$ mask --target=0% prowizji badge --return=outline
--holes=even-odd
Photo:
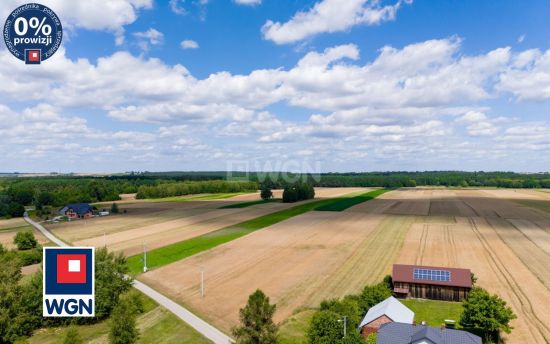
[[[5,43],[8,49],[14,56],[28,64],[38,64],[46,60],[54,54],[60,46],[63,35],[61,21],[54,11],[43,5],[34,3],[30,3],[20,6],[10,13],[5,23],[3,33]]]

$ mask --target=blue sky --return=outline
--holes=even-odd
[[[77,2],[66,0],[42,1],[59,15],[66,31],[62,48],[41,66],[27,66],[9,54],[4,45],[0,48],[0,135],[1,171],[58,172],[101,172],[182,170],[275,169],[310,171],[434,170],[510,170],[526,172],[548,171],[550,142],[550,31],[545,18],[550,9],[548,1],[484,1],[260,0],[118,0]],[[11,0],[0,3],[0,16],[5,17],[22,2]]]

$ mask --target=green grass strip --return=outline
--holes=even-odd
[[[391,190],[385,189],[379,189],[351,197],[344,197],[337,199],[333,202],[316,207],[315,210],[320,211],[337,211],[339,212],[356,205],[373,199]]]
[[[243,202],[227,205],[221,207],[218,209],[226,209],[239,208],[243,208],[255,205],[267,203],[277,202],[281,202],[283,200],[279,199],[270,199],[268,200],[259,200]]]
[[[326,199],[324,200],[314,201],[301,204],[288,209],[283,210],[262,216],[231,226],[193,238],[149,251],[147,254],[147,265],[149,269],[157,268],[199,253],[244,236],[258,230],[285,220],[312,210],[316,208],[340,200],[338,199]],[[131,275],[136,275],[142,272],[143,267],[142,254],[138,254],[127,258],[129,268]]]

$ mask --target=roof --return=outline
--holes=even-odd
[[[465,331],[449,329],[440,329],[433,327],[421,325],[417,326],[409,324],[399,323],[386,323],[379,327],[376,344],[413,344],[419,341],[428,341],[437,344],[481,344],[482,341],[480,337]]]
[[[425,284],[449,286],[472,288],[471,276],[471,272],[469,269],[455,268],[424,266],[410,265],[394,264],[393,267],[392,278],[394,282],[401,282],[421,284]],[[449,280],[415,279],[414,276],[414,271],[417,269],[436,270],[446,272],[448,272]]]
[[[391,319],[392,321],[405,323],[412,324],[414,319],[414,312],[413,312],[394,297],[390,295],[390,297],[383,301],[377,304],[370,308],[365,316],[361,322],[359,328],[361,328],[366,325],[384,315]]]
[[[90,205],[86,203],[78,203],[74,204],[69,204],[64,207],[60,210],[60,214],[65,215],[66,212],[70,209],[71,209],[79,215],[84,215],[89,211],[93,211],[93,207]]]

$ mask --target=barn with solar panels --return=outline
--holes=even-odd
[[[396,296],[405,298],[409,297],[451,301],[461,301],[466,298],[472,287],[471,271],[468,269],[409,265],[394,264],[392,274],[394,293]]]

